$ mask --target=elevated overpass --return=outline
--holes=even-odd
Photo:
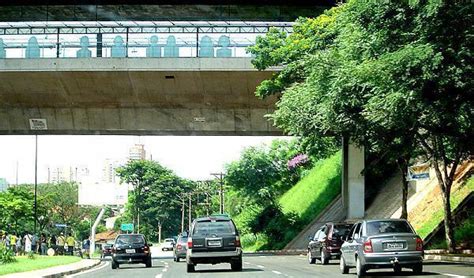
[[[255,87],[262,81],[270,77],[275,70],[258,71],[253,68],[249,58],[111,58],[58,59],[0,59],[0,134],[126,134],[157,135],[161,134],[180,135],[282,135],[264,116],[274,109],[275,98],[260,100],[254,96]],[[29,119],[45,119],[47,123],[47,131],[30,130]]]

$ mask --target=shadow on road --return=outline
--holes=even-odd
[[[376,272],[372,272],[368,271],[365,277],[380,277],[384,276],[395,277],[403,277],[414,276],[414,273],[411,271],[403,271],[399,273],[396,273],[392,271]],[[420,274],[416,274],[417,278],[419,276],[430,276],[428,277],[435,276],[440,276],[440,274],[439,273],[429,272],[424,272]]]
[[[239,273],[239,271],[234,271],[230,269],[204,269],[202,270],[197,270],[194,272],[199,273],[205,273],[230,272],[234,272]],[[245,273],[250,272],[259,272],[263,271],[262,269],[254,268],[244,268],[241,272]]]

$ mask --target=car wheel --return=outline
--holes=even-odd
[[[176,262],[180,262],[180,258],[178,256],[176,259]]]
[[[366,275],[366,269],[364,265],[362,263],[359,257],[357,257],[356,262],[356,272],[358,277],[362,277]]]
[[[325,253],[323,248],[322,250],[321,248],[320,258],[322,266],[323,265],[329,264],[328,263],[329,259],[327,258]]]
[[[113,260],[112,259],[111,265],[112,269],[115,269],[119,268],[119,264],[117,263]]]
[[[421,274],[423,271],[423,264],[421,263],[414,265],[412,269],[415,274]]]
[[[402,267],[398,264],[395,264],[393,268],[394,272],[398,274],[399,273],[402,271]]]
[[[240,257],[239,259],[235,261],[231,261],[231,267],[232,271],[242,271],[242,258]]]
[[[152,259],[150,259],[152,258],[148,259],[146,263],[145,262],[146,268],[151,268],[152,266]]]
[[[195,272],[195,265],[191,263],[190,265],[188,262],[187,267],[187,271],[188,273]]]
[[[344,259],[342,255],[341,254],[340,261],[340,269],[342,274],[348,274],[349,272],[349,268],[346,264]]]
[[[315,258],[312,258],[311,251],[309,250],[308,249],[307,256],[309,264],[314,264],[316,260]]]

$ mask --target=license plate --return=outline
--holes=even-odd
[[[387,243],[387,249],[392,250],[404,249],[403,248],[403,243]]]
[[[130,253],[129,254],[131,253],[135,253],[135,249],[126,249],[126,253]]]
[[[219,240],[209,240],[208,242],[208,246],[213,247],[221,247],[221,241]]]

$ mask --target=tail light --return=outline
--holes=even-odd
[[[234,243],[235,247],[241,247],[240,237],[238,236],[236,236],[235,241],[235,245]]]
[[[111,253],[116,253],[117,250],[116,247],[112,247],[111,249]]]
[[[149,246],[146,246],[142,249],[144,249],[144,253],[146,253],[146,254],[150,252]]]
[[[176,248],[177,246],[177,250],[181,250],[182,249],[182,245],[181,244],[177,244]]]
[[[363,248],[364,253],[371,253],[373,252],[372,243],[370,239],[364,242],[364,250]]]
[[[423,241],[422,239],[418,237],[416,240],[416,251],[423,251]]]
[[[193,239],[189,237],[187,243],[187,245],[188,249],[192,249],[192,244],[193,246],[192,240]]]

